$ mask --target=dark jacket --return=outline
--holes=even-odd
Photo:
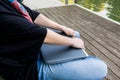
[[[6,0],[0,0],[0,75],[1,75],[7,80],[37,80],[38,78],[37,70],[37,66],[36,62],[38,53],[40,53],[40,48],[46,35],[47,31],[45,28],[41,28],[41,27],[30,22],[25,18],[17,11],[12,7],[11,7],[9,2]],[[24,6],[28,12],[34,22],[35,18],[39,15],[39,13],[29,9],[28,7]]]

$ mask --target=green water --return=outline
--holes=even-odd
[[[107,18],[113,19],[114,20],[118,22],[120,22],[120,0],[75,0],[75,4],[76,3],[80,5],[93,11],[98,13],[98,14]]]

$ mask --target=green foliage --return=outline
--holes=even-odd
[[[105,7],[105,2],[106,4],[107,0],[77,0],[76,2],[81,5],[96,12],[102,11]]]
[[[120,1],[118,0],[78,0],[76,1],[78,5],[79,3],[80,5],[85,7],[93,11],[98,12],[103,11],[101,10],[107,9],[108,11],[107,15],[105,15],[112,19],[117,21],[120,22]],[[104,5],[108,4],[107,5],[107,6]]]
[[[118,0],[109,0],[108,5],[109,3],[109,7],[107,8],[108,12],[108,14],[107,14],[109,18],[110,18],[119,22],[120,22],[120,1]]]

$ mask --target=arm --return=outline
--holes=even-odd
[[[35,20],[34,23],[40,25],[52,28],[63,31],[64,32],[68,35],[76,36],[75,35],[75,31],[73,29],[69,28],[66,27],[55,22],[44,16],[43,14],[39,14]]]
[[[60,30],[62,30],[62,25],[59,24],[53,21],[46,17],[42,14],[39,14],[37,18],[35,19],[34,23],[40,25],[52,28]]]
[[[58,34],[48,29],[47,30],[47,34],[44,41],[46,43],[54,44],[61,45],[65,45],[74,47],[79,48],[84,48],[84,44],[82,40],[77,38],[69,38]],[[68,28],[57,23],[51,20],[44,16],[45,15],[39,14],[41,15],[38,15],[34,22],[36,24],[48,27],[60,30],[64,31],[65,33],[69,35],[73,35],[74,36],[75,35],[75,31],[73,29],[69,28]]]
[[[44,42],[47,43],[61,45],[65,45],[74,47],[79,48],[84,48],[84,43],[81,39],[73,37],[73,38],[66,37],[58,34],[48,29],[47,30],[47,34],[45,39]]]

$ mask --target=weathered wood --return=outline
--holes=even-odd
[[[104,61],[105,61],[108,67],[108,74],[105,79],[106,80],[120,80],[120,36],[120,25],[117,24],[105,19],[90,12],[86,10],[75,5],[71,5],[69,6],[65,6],[50,8],[40,9],[36,11],[40,12],[45,15],[49,18],[61,24],[72,28],[80,32],[81,33],[81,37],[85,42],[86,50],[90,55],[94,55],[98,57]]]

